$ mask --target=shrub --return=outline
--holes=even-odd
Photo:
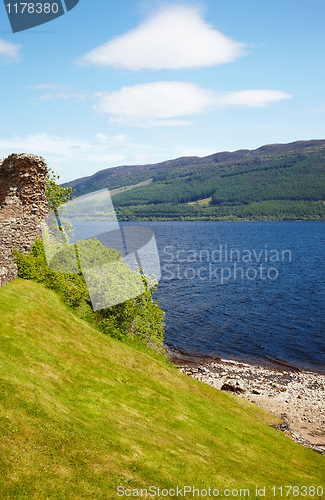
[[[35,241],[29,254],[25,255],[15,251],[15,259],[18,269],[18,276],[23,279],[33,280],[44,284],[47,288],[57,291],[64,303],[74,310],[78,315],[90,323],[97,326],[104,333],[121,340],[133,338],[141,339],[149,346],[160,352],[164,352],[163,345],[164,323],[164,314],[158,303],[153,301],[151,290],[154,291],[153,283],[148,277],[130,270],[123,260],[120,254],[114,250],[105,248],[96,238],[78,243],[78,249],[82,251],[84,262],[89,256],[88,265],[97,266],[101,265],[105,270],[105,265],[113,261],[115,265],[111,267],[119,280],[123,278],[131,283],[130,274],[136,275],[137,281],[142,281],[142,287],[145,291],[134,298],[126,300],[113,306],[94,311],[92,308],[89,293],[82,273],[58,272],[49,268],[46,258],[43,242],[39,240]],[[79,255],[75,250],[75,245],[68,245],[66,249],[61,255],[57,254],[51,262],[51,267],[56,266],[62,269],[62,264],[69,266],[73,256],[77,255],[79,269],[81,269]],[[111,294],[108,299],[112,300],[111,295],[115,293],[114,286],[106,287],[101,290],[101,294]],[[94,286],[98,284],[97,269],[95,266],[93,274]],[[92,281],[87,280],[89,287]]]

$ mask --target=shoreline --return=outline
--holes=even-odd
[[[264,361],[265,363],[241,361],[198,355],[193,355],[167,347],[167,352],[171,361],[185,374],[210,385],[220,390],[224,390],[247,400],[273,414],[284,422],[279,428],[296,442],[325,455],[325,374],[300,369],[280,363]]]
[[[325,364],[323,365],[323,371],[315,369],[310,365],[307,364],[298,366],[292,363],[270,358],[247,355],[233,355],[233,356],[225,354],[214,354],[208,355],[180,350],[174,346],[172,347],[165,344],[165,349],[173,363],[177,364],[183,361],[188,365],[197,364],[203,362],[205,363],[209,361],[225,361],[262,367],[277,370],[282,370],[303,373],[313,373],[316,375],[325,376]]]

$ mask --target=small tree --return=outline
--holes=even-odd
[[[68,242],[69,238],[67,237],[67,233],[73,234],[72,226],[69,222],[65,221],[61,221],[59,216],[58,207],[71,200],[75,199],[75,197],[71,197],[72,192],[76,191],[71,188],[72,187],[66,188],[61,187],[57,182],[60,176],[55,173],[52,169],[48,169],[46,187],[45,194],[47,199],[48,207],[48,211],[53,210],[56,219],[61,232],[61,237]]]
[[[71,187],[67,188],[61,187],[57,182],[60,176],[55,173],[52,169],[48,169],[46,188],[45,194],[48,202],[48,208],[53,210],[57,216],[57,207],[75,198],[76,197],[71,197],[72,192],[74,191]]]

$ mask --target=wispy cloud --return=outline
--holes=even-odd
[[[321,113],[325,112],[325,105],[322,105],[320,106],[306,109],[305,111],[312,112]]]
[[[19,62],[21,57],[21,52],[22,46],[18,44],[14,44],[5,40],[1,39],[0,40],[0,58],[4,58],[9,61],[14,62]]]
[[[69,85],[45,84],[35,85],[37,86],[28,87],[41,92],[41,95],[37,99],[41,101],[58,100],[70,100],[85,101],[87,98],[89,93],[84,91],[80,92],[76,92],[73,86]]]
[[[126,147],[126,136],[113,136],[103,142],[102,138],[98,137],[92,142],[82,140],[70,137],[65,137],[55,136],[44,133],[36,134],[22,136],[15,136],[4,139],[0,139],[0,148],[3,150],[8,150],[32,153],[42,155],[53,155],[67,159],[86,159],[93,162],[114,161],[119,161],[123,160],[125,156],[121,150]],[[120,151],[119,153],[115,149],[118,144]],[[123,141],[120,140],[123,137]]]
[[[70,85],[66,85],[50,84],[38,84],[40,85],[35,85],[28,88],[39,90],[50,90],[67,89],[71,89],[74,87]]]
[[[1,156],[5,157],[14,152],[24,152],[43,156],[49,167],[53,168],[58,171],[65,172],[63,181],[85,175],[90,175],[98,170],[124,164],[132,165],[152,162],[168,158],[168,154],[159,148],[133,141],[126,135],[122,134],[110,136],[100,132],[86,141],[79,138],[54,136],[44,133],[21,136],[14,136],[0,139]]]
[[[233,107],[256,108],[262,108],[266,107],[271,104],[282,100],[292,98],[292,95],[283,91],[274,90],[268,89],[254,89],[252,90],[246,90],[230,92],[224,92],[219,94],[216,98],[215,105],[218,107]]]
[[[146,69],[152,70],[171,69],[177,70],[209,67],[231,62],[237,58],[246,54],[245,45],[231,39],[220,32],[204,20],[197,7],[185,5],[167,5],[136,28],[92,50],[78,60],[78,64],[114,67],[136,71]]]
[[[189,117],[200,114],[213,111],[219,108],[230,107],[256,108],[263,107],[275,102],[290,98],[290,94],[275,90],[246,90],[234,92],[221,92],[203,88],[191,82],[159,82],[140,84],[128,87],[124,87],[118,91],[102,92],[95,94],[97,101],[94,109],[103,115],[108,115],[111,123],[121,123],[133,126],[176,126],[190,124]]]

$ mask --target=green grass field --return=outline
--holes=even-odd
[[[145,347],[135,343],[123,344],[93,329],[70,312],[60,301],[56,294],[33,282],[17,280],[0,289],[0,382],[1,388],[0,411],[0,499],[58,499],[62,500],[128,498],[122,491],[134,496],[134,490],[152,486],[169,489],[188,485],[197,488],[217,488],[221,495],[224,489],[250,489],[250,498],[256,498],[255,487],[266,487],[265,499],[281,498],[280,490],[273,494],[272,486],[323,486],[325,499],[325,457],[297,444],[269,426],[277,420],[259,408],[237,397],[223,393],[182,374],[173,366]],[[304,498],[323,498],[311,489]],[[175,498],[172,493],[150,498]],[[291,491],[287,497],[285,488],[282,497],[297,498]],[[238,492],[237,498],[244,498],[244,493]],[[189,494],[184,498],[195,498]]]

